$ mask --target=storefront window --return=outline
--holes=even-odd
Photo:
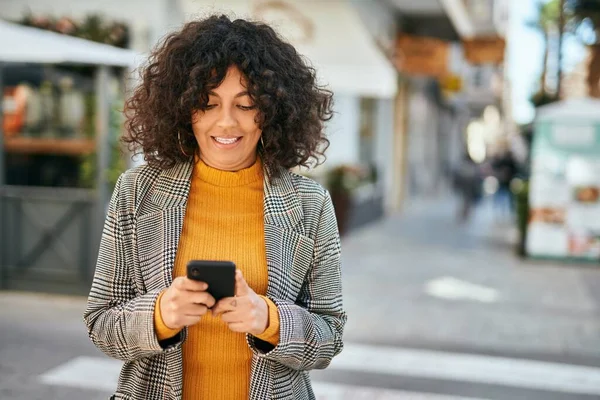
[[[4,112],[3,121],[5,164],[5,182],[10,185],[64,187],[93,187],[92,168],[95,164],[96,141],[95,136],[95,100],[93,70],[81,67],[19,66],[4,68]]]

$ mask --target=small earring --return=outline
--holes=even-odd
[[[264,139],[263,141],[263,137],[261,134],[260,139],[260,140],[263,152],[265,150]]]
[[[191,156],[187,154],[184,150],[181,142],[180,131],[178,131],[178,142],[180,150],[185,157],[190,158]]]

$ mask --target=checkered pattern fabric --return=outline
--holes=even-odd
[[[105,354],[124,361],[114,399],[180,399],[182,395],[182,344],[186,337],[186,328],[174,338],[161,342],[157,340],[153,320],[154,307],[159,292],[172,283],[172,272],[185,213],[192,169],[192,164],[180,164],[168,170],[161,170],[145,165],[128,170],[119,178],[110,203],[103,232],[95,274],[84,317],[91,340]],[[340,257],[340,242],[332,203],[327,191],[310,179],[282,170],[281,177],[272,183],[265,179],[264,226],[268,272],[267,296],[277,305],[280,317],[280,340],[275,347],[248,334],[247,341],[253,352],[250,393],[250,399],[315,399],[308,375],[308,370],[325,368],[342,349],[342,335],[346,317],[342,304]]]

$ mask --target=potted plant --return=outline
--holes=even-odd
[[[330,193],[334,207],[340,235],[344,235],[347,231],[349,218],[350,218],[352,205],[352,192],[363,183],[365,178],[363,170],[357,167],[343,164],[335,167],[329,170],[326,176],[326,185]]]

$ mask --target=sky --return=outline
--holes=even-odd
[[[516,122],[520,124],[531,122],[534,117],[534,109],[529,100],[530,96],[537,88],[542,68],[544,44],[540,33],[527,25],[527,21],[535,21],[537,17],[537,0],[512,0],[511,16],[508,35],[508,50],[507,63],[508,67],[507,76],[512,85],[513,115]],[[585,55],[583,47],[575,37],[568,37],[564,39],[563,58],[563,70],[567,72],[580,62]]]

